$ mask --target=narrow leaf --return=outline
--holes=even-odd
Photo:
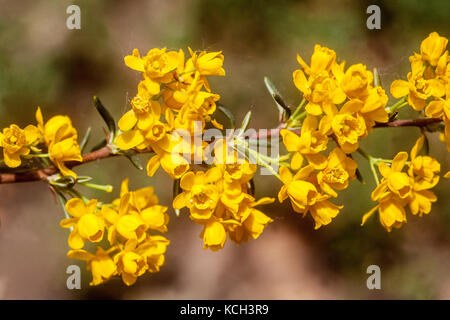
[[[106,109],[97,96],[94,96],[94,103],[97,110],[100,114],[107,125],[109,132],[114,133],[116,132],[116,128],[114,119],[113,118],[107,109]]]
[[[218,110],[222,112],[228,119],[230,122],[231,127],[233,130],[236,126],[235,125],[235,119],[233,115],[230,110],[222,105],[218,105]]]
[[[251,117],[251,111],[248,111],[243,120],[240,128],[241,129],[241,133],[245,132],[247,130]]]
[[[254,179],[251,179],[247,184],[247,185],[249,192],[250,195],[255,196],[255,186]]]
[[[81,143],[80,146],[81,153],[83,153],[84,150],[89,140],[91,133],[91,128],[90,126],[87,130]]]
[[[359,183],[365,184],[365,181],[358,167],[356,170],[356,176],[358,180],[359,181],[361,182]]]
[[[373,69],[374,83],[374,87],[382,86],[381,85],[381,83],[380,74],[379,74],[377,69],[375,68]]]
[[[287,104],[284,100],[279,92],[268,77],[264,77],[264,82],[266,86],[267,89],[274,100],[276,105],[278,108],[280,116],[280,120],[284,121],[290,117],[291,115],[291,110]]]
[[[139,170],[143,170],[144,168],[139,158],[136,154],[134,154],[131,152],[125,152],[124,155],[127,159],[129,159],[132,164]]]

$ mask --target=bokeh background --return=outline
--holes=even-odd
[[[211,80],[213,90],[221,95],[221,100],[240,120],[248,109],[255,110],[251,125],[256,128],[276,127],[277,112],[263,82],[263,76],[269,76],[290,105],[298,105],[299,95],[292,82],[292,73],[297,67],[296,54],[300,53],[308,62],[315,43],[330,47],[348,64],[361,62],[379,70],[385,89],[395,78],[404,78],[409,68],[408,56],[419,49],[420,41],[433,31],[450,37],[450,2],[410,0],[386,1],[287,0],[271,1],[208,0],[96,1],[35,0],[13,1],[0,0],[0,128],[15,123],[23,126],[33,122],[36,106],[41,106],[46,120],[56,114],[69,114],[82,137],[88,126],[94,127],[92,142],[101,139],[103,122],[93,108],[92,95],[98,95],[117,119],[127,109],[127,102],[135,94],[140,75],[124,66],[123,57],[137,47],[143,52],[155,47],[224,51],[227,76]],[[46,186],[41,182],[0,186],[0,299],[76,299],[101,298],[124,299],[407,299],[450,299],[450,224],[448,182],[443,180],[435,190],[439,198],[430,215],[420,218],[409,215],[407,225],[388,234],[373,217],[364,228],[360,227],[361,216],[373,206],[369,196],[374,184],[366,163],[357,157],[366,183],[353,182],[337,199],[345,207],[333,223],[314,232],[311,217],[302,218],[291,209],[288,203],[268,205],[264,211],[275,219],[258,240],[238,246],[230,242],[219,252],[204,251],[199,236],[201,228],[190,221],[186,213],[177,219],[172,213],[168,236],[171,241],[166,258],[167,263],[158,274],[142,276],[133,287],[128,288],[118,279],[96,288],[88,287],[91,276],[85,269],[85,263],[66,259],[68,231],[58,226],[64,214]],[[126,159],[115,158],[79,167],[77,173],[95,176],[97,182],[118,186],[123,178],[130,177],[132,188],[154,185],[163,205],[171,202],[171,180],[161,171],[152,179],[132,167]],[[399,150],[409,150],[420,133],[417,128],[375,129],[361,144],[374,155],[390,158]],[[281,184],[273,177],[257,176],[257,197],[276,195]],[[66,267],[78,263],[83,271],[82,289],[71,291],[66,288]],[[382,8],[382,30],[366,29],[366,7],[374,2]],[[382,273],[382,290],[368,290],[366,268],[372,264],[380,265]],[[431,135],[431,152],[442,164],[442,173],[449,169],[448,154],[436,135]],[[68,30],[66,9],[72,3],[81,7],[81,30]],[[118,194],[100,194],[81,190],[106,201],[113,199]],[[401,110],[401,116],[413,115],[407,110]]]

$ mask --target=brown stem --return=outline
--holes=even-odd
[[[429,125],[441,122],[443,120],[440,118],[423,118],[421,119],[414,119],[398,120],[386,123],[378,123],[374,126],[375,128],[394,127],[425,127]]]
[[[425,127],[429,125],[438,123],[444,121],[440,118],[424,118],[422,119],[412,119],[398,120],[386,123],[379,123],[375,124],[374,128],[400,127]],[[248,138],[250,139],[269,138],[274,135],[279,135],[279,133],[282,128],[278,127],[269,131],[265,134],[261,134],[258,132],[253,135]],[[296,130],[288,129],[296,134],[300,134],[300,129],[294,129]]]
[[[0,174],[0,184],[35,181],[47,181],[48,177],[58,172],[56,167],[53,166],[46,168],[23,173],[6,173]],[[439,118],[425,118],[421,119],[414,119],[398,120],[386,123],[377,123],[373,128],[400,127],[425,127],[429,125],[441,122],[443,120]],[[98,150],[92,152],[83,156],[83,162],[69,162],[65,164],[69,169],[79,165],[110,157],[117,156],[113,154],[108,146],[106,146]],[[270,138],[273,135],[278,135],[282,128],[280,125],[279,127],[268,131],[263,135],[258,132],[249,138],[250,139]],[[146,149],[134,152],[141,153],[149,152],[152,150]],[[299,134],[301,130],[297,129],[292,131]]]
[[[0,174],[0,184],[13,183],[19,182],[42,181],[47,181],[48,177],[52,175],[57,173],[57,168],[53,166],[46,168],[23,173],[8,173]],[[112,153],[110,148],[106,146],[102,148],[87,154],[83,156],[83,161],[79,162],[74,161],[65,163],[67,167],[71,169],[72,168],[84,164],[98,160],[116,156],[118,155]],[[151,150],[145,149],[141,151],[135,151],[138,153],[143,153],[148,152]]]

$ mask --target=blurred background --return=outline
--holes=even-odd
[[[137,47],[144,53],[151,48],[158,47],[224,51],[227,76],[211,79],[212,90],[220,94],[223,102],[240,120],[248,109],[255,110],[251,125],[255,128],[271,128],[277,125],[277,112],[263,82],[264,75],[270,77],[290,105],[298,105],[300,96],[292,82],[292,72],[297,68],[296,53],[308,61],[316,43],[333,48],[339,58],[350,64],[362,62],[370,68],[377,67],[387,92],[392,79],[405,78],[410,67],[408,57],[419,50],[420,41],[434,30],[449,38],[450,2],[410,0],[386,1],[289,0],[269,1],[210,0],[94,1],[37,0],[11,1],[0,0],[0,128],[15,123],[21,126],[34,122],[34,112],[39,104],[46,120],[56,114],[68,114],[82,136],[89,125],[94,129],[91,146],[103,137],[103,122],[93,107],[92,96],[97,94],[117,119],[127,109],[127,102],[134,96],[140,75],[124,66],[123,57]],[[291,209],[288,202],[268,206],[262,210],[275,219],[258,239],[239,246],[229,241],[220,252],[204,251],[199,236],[202,227],[191,222],[185,214],[177,219],[172,213],[167,236],[171,241],[164,266],[159,273],[142,276],[133,287],[126,287],[119,278],[94,289],[88,286],[91,276],[84,263],[66,258],[68,230],[58,227],[63,213],[46,186],[41,182],[0,186],[0,299],[90,299],[94,298],[135,299],[450,299],[450,225],[448,181],[443,181],[434,189],[439,199],[430,215],[420,218],[408,214],[408,224],[387,234],[374,216],[365,227],[360,227],[361,216],[375,205],[369,198],[374,185],[367,163],[357,158],[366,183],[353,182],[347,190],[341,192],[337,202],[346,206],[331,224],[314,232],[311,217],[302,218]],[[163,205],[171,202],[171,179],[161,170],[152,180],[132,167],[127,160],[116,158],[78,167],[77,173],[95,176],[97,183],[112,184],[117,187],[113,194],[97,194],[87,190],[80,190],[107,201],[117,197],[120,180],[131,177],[131,188],[153,185]],[[376,129],[361,145],[376,156],[390,158],[400,150],[410,150],[420,132],[417,128]],[[257,197],[276,195],[281,185],[274,177],[256,176]],[[80,264],[83,277],[81,290],[66,289],[66,267],[72,264]],[[449,158],[444,146],[434,134],[430,139],[431,154],[442,163],[442,172],[449,170]],[[368,30],[366,9],[371,3],[381,6],[381,30]],[[373,263],[381,267],[381,290],[368,290],[366,268]],[[71,3],[81,7],[81,30],[68,30],[66,9]],[[407,117],[410,111],[401,109],[401,116]]]

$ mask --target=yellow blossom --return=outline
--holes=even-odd
[[[72,198],[65,204],[66,211],[74,218],[63,219],[60,224],[62,228],[73,228],[68,239],[69,246],[73,249],[82,249],[86,240],[96,243],[102,241],[105,227],[103,217],[97,212],[97,200],[93,199],[86,204],[79,198]]]
[[[77,141],[78,136],[76,130],[72,125],[72,123],[69,117],[60,115],[55,116],[50,119],[44,124],[42,113],[39,106],[36,112],[36,121],[37,119],[39,129],[50,154],[50,159],[60,171],[62,175],[77,177],[76,173],[71,170],[66,166],[65,162],[74,161],[82,161],[81,151]]]
[[[230,238],[237,243],[246,242],[251,238],[256,239],[261,235],[267,225],[274,221],[272,219],[259,210],[255,209],[256,206],[260,205],[273,203],[275,199],[266,197],[256,201],[255,198],[247,194],[239,206],[236,216],[239,217],[240,224],[229,224],[228,226]]]
[[[209,52],[203,51],[198,54],[194,52],[189,48],[191,56],[190,60],[186,64],[186,69],[190,69],[192,63],[192,67],[197,71],[203,76],[212,75],[225,76],[225,71],[222,66],[223,66],[224,57],[222,52]]]
[[[222,249],[226,241],[226,231],[223,225],[218,221],[213,220],[207,223],[204,228],[200,236],[203,240],[203,248],[205,249],[209,248],[213,251],[216,251]]]
[[[167,52],[166,48],[161,49],[155,48],[149,51],[146,56],[141,57],[138,49],[134,49],[132,55],[128,55],[124,59],[127,66],[132,69],[143,72],[144,76],[147,81],[147,88],[150,95],[157,95],[160,91],[160,83],[168,83],[173,77],[172,72],[177,69],[180,62],[180,53],[173,51]]]
[[[336,137],[340,146],[345,153],[351,153],[358,149],[359,145],[359,139],[367,136],[367,129],[365,120],[359,111],[363,108],[364,104],[361,100],[355,99],[347,102],[343,106],[339,111],[333,115],[328,115],[322,118],[321,123],[325,131],[332,131]]]
[[[129,286],[134,284],[139,276],[143,275],[146,271],[148,267],[147,265],[145,256],[142,255],[135,251],[138,243],[137,240],[133,239],[126,242],[123,250],[114,256],[114,261],[117,266],[117,271],[122,277],[124,283]]]
[[[296,170],[302,166],[303,161],[303,157],[306,157],[310,164],[319,170],[324,168],[326,164],[326,157],[319,153],[327,148],[328,138],[322,126],[317,131],[318,123],[317,118],[309,115],[304,121],[302,127],[300,137],[291,131],[282,129],[280,133],[283,138],[283,142],[289,152],[295,152],[291,160],[291,169]]]
[[[180,185],[184,191],[178,195],[176,197],[173,201],[173,207],[176,209],[180,209],[184,207],[189,207],[191,218],[195,220],[207,220],[212,216],[220,197],[219,191],[215,183],[222,177],[220,170],[215,167],[205,172],[201,171],[195,172],[188,172],[181,178]]]
[[[86,261],[88,265],[86,268],[92,272],[93,279],[90,283],[91,286],[99,285],[105,282],[109,279],[116,274],[116,265],[111,257],[110,258],[109,251],[111,250],[106,251],[99,247],[97,250],[95,255],[87,251],[82,249],[74,250],[70,250],[67,255],[70,258],[75,259],[82,260]]]
[[[439,35],[437,32],[432,32],[427,38],[422,41],[420,48],[421,58],[432,66],[436,66],[439,59],[444,53],[447,47],[448,39]]]
[[[357,163],[351,158],[346,156],[344,152],[339,148],[335,148],[329,155],[326,168],[320,171],[317,175],[317,179],[320,186],[322,190],[333,197],[337,197],[337,193],[333,189],[342,190],[347,188],[349,180],[355,179],[355,174],[357,167]]]
[[[319,228],[330,223],[334,217],[336,217],[342,207],[334,204],[327,200],[330,196],[326,195],[320,194],[313,182],[307,181],[314,168],[311,166],[307,166],[300,169],[293,177],[288,167],[280,167],[280,175],[284,185],[282,187],[278,195],[279,202],[283,202],[289,196],[294,211],[304,215],[309,211],[315,222],[315,229]]]
[[[361,64],[357,64],[349,67],[346,71],[342,78],[340,83],[342,89],[349,98],[352,99],[357,98],[362,99],[368,95],[370,87],[373,81],[373,75],[371,71],[367,70],[365,65]]]
[[[39,132],[37,128],[33,125],[29,125],[23,129],[14,124],[13,123],[10,127],[3,129],[3,132],[0,132],[0,147],[3,147],[3,153],[5,164],[9,167],[13,168],[17,167],[21,165],[21,160],[20,156],[28,155],[30,152],[30,147],[39,137]]]

